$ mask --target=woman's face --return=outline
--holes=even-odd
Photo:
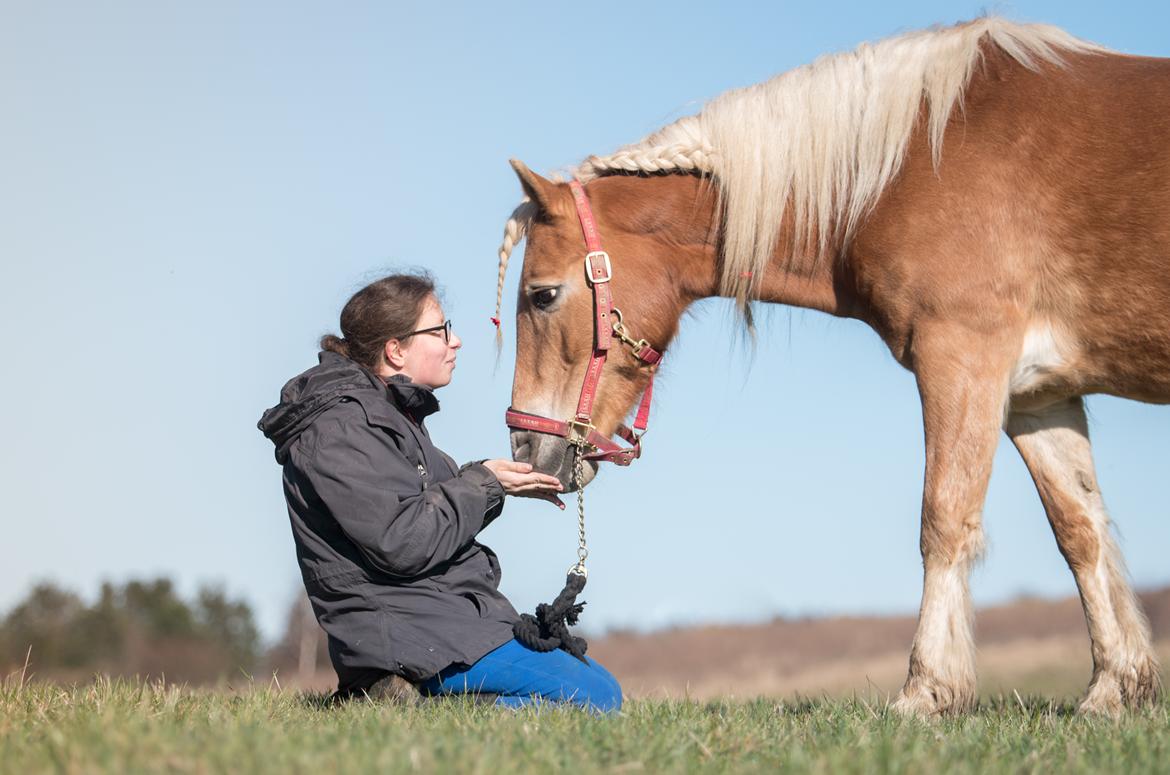
[[[416,330],[441,327],[437,330],[410,336],[400,342],[400,351],[404,360],[400,372],[410,377],[413,382],[435,388],[445,386],[451,381],[458,350],[463,342],[452,330],[449,343],[445,340],[442,328],[445,316],[437,300],[432,296],[427,302],[415,326]]]

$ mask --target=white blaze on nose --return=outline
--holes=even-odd
[[[1010,394],[1015,395],[1031,392],[1043,387],[1048,378],[1064,369],[1070,362],[1074,348],[1067,338],[1055,329],[1049,321],[1036,321],[1030,325],[1025,334],[1020,354],[1012,371],[1009,386]]]
[[[518,411],[542,417],[554,419],[565,419],[565,416],[556,412],[553,406],[553,400],[547,396],[532,396],[522,402],[522,405],[513,407]]]

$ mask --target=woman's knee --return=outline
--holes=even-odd
[[[605,668],[590,658],[586,693],[588,697],[588,703],[600,711],[605,712],[615,712],[621,709],[623,696],[620,684]]]
[[[603,712],[616,712],[621,709],[623,702],[623,697],[620,685],[611,677],[604,690],[599,695],[593,703],[597,708]]]

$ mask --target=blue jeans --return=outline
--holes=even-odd
[[[421,685],[422,693],[433,695],[473,693],[497,694],[496,704],[511,707],[521,707],[538,701],[567,702],[598,712],[615,712],[620,709],[622,701],[621,689],[616,679],[597,662],[587,657],[587,664],[561,650],[541,653],[529,649],[513,639],[491,651],[469,667],[451,666]]]

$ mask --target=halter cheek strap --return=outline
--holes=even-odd
[[[508,408],[505,417],[510,428],[560,436],[581,447],[594,450],[583,455],[584,459],[611,462],[623,466],[628,465],[641,454],[640,438],[647,428],[655,372],[663,354],[644,339],[635,340],[625,328],[620,311],[613,306],[610,282],[613,272],[610,257],[603,249],[588,198],[581,183],[574,179],[569,184],[587,248],[584,267],[594,300],[594,347],[586,370],[574,418],[568,421],[556,420]],[[630,347],[634,357],[651,367],[651,376],[640,402],[632,429],[622,423],[615,433],[632,446],[623,448],[596,430],[591,421],[592,412],[603,367],[615,335],[620,343]]]

